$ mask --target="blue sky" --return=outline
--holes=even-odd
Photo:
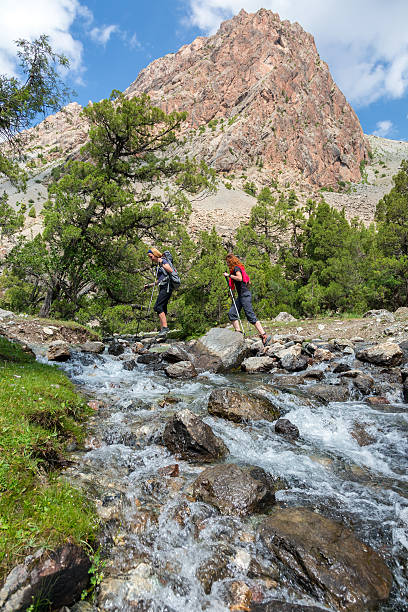
[[[0,0],[0,74],[12,74],[16,71],[14,39],[21,37],[33,39],[44,32],[50,36],[54,48],[63,52],[70,58],[71,68],[65,79],[77,92],[76,100],[83,105],[107,97],[114,88],[123,90],[136,78],[139,71],[152,61],[189,43],[197,36],[213,34],[221,21],[237,14],[242,7],[251,13],[262,7],[273,10],[283,18],[298,22],[314,35],[320,55],[328,63],[334,78],[359,116],[364,131],[399,140],[408,140],[408,37],[405,30],[408,19],[408,0],[275,0],[115,0],[24,0]]]

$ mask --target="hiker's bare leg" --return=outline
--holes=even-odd
[[[254,324],[255,326],[255,327],[259,333],[260,336],[264,336],[265,334],[264,328],[262,326],[259,320]]]
[[[167,320],[166,315],[164,312],[160,312],[162,313],[159,313],[160,327],[163,328],[163,327],[167,327]]]
[[[241,331],[238,320],[233,320],[232,323],[234,330],[239,332]]]

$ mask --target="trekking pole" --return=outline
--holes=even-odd
[[[245,337],[245,333],[241,319],[237,308],[233,293],[229,283],[228,277],[225,277],[228,287],[231,298],[236,311],[240,326],[244,337]]]
[[[155,277],[154,281],[151,295],[148,309],[147,316],[149,316],[150,312],[151,305],[153,297],[155,287],[158,273],[159,266],[157,266],[156,271]]]

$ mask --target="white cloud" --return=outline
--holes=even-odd
[[[16,70],[16,47],[14,41],[20,38],[32,40],[43,34],[49,35],[52,47],[56,51],[64,54],[69,58],[72,71],[80,71],[82,67],[82,44],[71,35],[69,31],[72,24],[78,15],[81,15],[81,6],[77,0],[36,0],[34,4],[31,0],[0,0],[0,21],[1,25],[0,42],[0,74],[14,75]]]
[[[404,95],[408,87],[408,38],[406,34],[406,25],[408,21],[408,2],[404,0],[395,0],[388,2],[381,0],[307,0],[209,0],[189,0],[190,10],[190,23],[207,33],[214,33],[222,21],[238,13],[242,7],[248,12],[254,12],[262,8],[270,9],[279,14],[281,18],[299,22],[303,28],[313,34],[321,57],[328,63],[334,78],[349,100],[358,105],[366,105],[383,97],[398,98]]]
[[[110,25],[108,26],[102,26],[101,28],[95,27],[90,31],[90,35],[92,40],[100,44],[105,45],[109,40],[112,34],[119,31],[118,25]]]
[[[393,125],[392,121],[388,120],[384,120],[383,121],[379,121],[376,125],[377,129],[373,132],[373,135],[383,137],[385,137],[391,134],[393,130]]]
[[[71,31],[72,24],[79,20],[82,27],[82,32],[86,32],[91,39],[99,44],[106,44],[112,34],[120,29],[115,25],[108,25],[100,27],[95,26],[91,29],[94,19],[92,11],[78,0],[0,0],[0,74],[15,76],[18,69],[17,54],[17,49],[14,41],[21,38],[32,40],[43,34],[49,35],[51,45],[54,51],[65,54],[69,58],[71,75],[76,84],[83,85],[82,75],[86,71],[83,62],[83,46],[80,40]]]

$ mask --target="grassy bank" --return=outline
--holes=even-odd
[[[59,369],[37,363],[32,356],[23,352],[19,346],[0,337],[0,575],[0,579],[16,564],[34,549],[43,546],[53,548],[68,540],[78,543],[82,540],[91,540],[97,527],[97,520],[91,505],[80,492],[69,486],[58,477],[59,470],[64,463],[64,448],[67,442],[83,438],[82,425],[90,410],[82,399],[75,392],[73,386]]]

